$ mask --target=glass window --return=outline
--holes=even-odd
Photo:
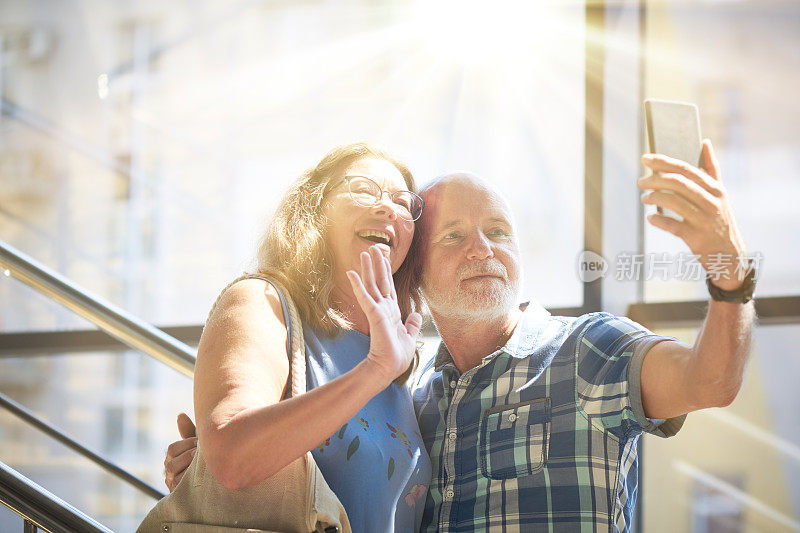
[[[86,446],[120,463],[144,468],[146,479],[156,485],[161,481],[160,465],[163,461],[166,446],[178,437],[175,419],[179,412],[193,413],[192,380],[154,359],[139,353],[121,351],[43,355],[0,358],[0,391],[54,425]],[[0,439],[0,446],[13,446],[14,432]],[[140,383],[136,378],[139,373],[150,376],[148,383]],[[17,456],[9,452],[2,456],[10,460]],[[41,442],[52,440],[41,433]],[[1,416],[12,416],[0,409]],[[119,373],[128,379],[117,379]],[[0,425],[0,435],[5,426]]]
[[[800,528],[800,427],[797,423],[797,414],[800,410],[800,395],[796,386],[796,376],[800,375],[800,363],[795,350],[787,349],[800,341],[800,324],[759,326],[754,330],[753,347],[743,386],[736,400],[729,407],[702,410],[689,414],[684,426],[677,436],[669,439],[645,436],[642,487],[644,531],[670,530],[676,533],[692,533],[718,531],[791,531]],[[692,344],[696,329],[658,330]]]
[[[221,2],[116,3],[88,9],[84,2],[9,1],[0,4],[0,107],[0,239],[124,309],[158,325],[202,323],[220,288],[251,265],[258,238],[287,185],[337,144],[366,140],[384,146],[408,163],[421,184],[446,171],[467,170],[484,176],[506,193],[517,219],[526,273],[524,294],[550,306],[580,306],[583,287],[571,268],[583,245],[584,75],[584,4],[372,1],[228,4]],[[192,410],[191,380],[144,356],[123,352],[3,358],[0,362],[0,390],[161,489],[165,447],[177,437],[175,414]],[[9,464],[115,530],[131,531],[152,502],[1,411],[0,454]],[[0,276],[0,328],[3,332],[92,327],[20,283]],[[87,490],[74,493],[75,479]]]
[[[260,232],[287,185],[335,145],[365,139],[385,146],[408,162],[420,184],[447,170],[471,170],[495,182],[508,195],[519,224],[526,271],[525,295],[552,306],[581,305],[582,285],[570,269],[583,244],[584,18],[583,5],[511,3],[488,7],[478,2],[315,2],[237,6],[207,2],[202,8],[169,2],[155,10],[137,3],[86,10],[76,1],[34,10],[22,1],[3,4],[4,32],[3,117],[0,129],[0,238],[125,309],[158,324],[200,323],[224,284],[250,266]],[[5,330],[86,327],[84,323],[5,282],[0,284],[0,319]]]
[[[722,169],[722,179],[729,193],[749,253],[762,255],[762,273],[757,290],[757,296],[800,294],[800,250],[791,239],[800,232],[800,212],[793,201],[800,193],[800,109],[792,103],[796,98],[800,57],[795,53],[800,5],[784,1],[714,2],[647,2],[645,96],[695,102],[699,105],[702,135],[713,141]],[[666,281],[653,277],[646,285],[646,299],[652,301],[703,298],[707,296],[703,282],[676,280],[670,275]],[[682,241],[647,224],[647,252],[676,254],[688,250]]]

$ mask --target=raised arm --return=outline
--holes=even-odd
[[[405,325],[401,321],[395,295],[392,303],[376,287],[390,282],[387,262],[380,263],[381,254],[375,251],[377,261],[362,257],[363,284],[358,274],[351,273],[351,281],[369,320],[372,336],[369,356],[351,371],[303,395],[280,402],[288,375],[288,357],[285,350],[286,332],[279,298],[272,286],[261,280],[246,280],[232,286],[222,298],[204,330],[199,348],[195,375],[194,398],[199,443],[210,471],[226,487],[234,489],[259,483],[323,441],[357,413],[373,396],[381,391],[410,364],[421,320],[418,315],[409,317]]]
[[[731,403],[740,389],[750,346],[751,330],[755,315],[752,301],[745,304],[716,301],[712,299],[703,326],[693,346],[667,341],[656,344],[645,356],[641,376],[643,405],[647,416],[655,419],[669,418],[703,408],[725,406]],[[746,250],[736,224],[726,191],[720,179],[720,171],[709,140],[703,142],[703,170],[665,156],[648,154],[643,157],[643,163],[654,171],[653,175],[639,180],[638,187],[651,191],[643,195],[642,202],[672,209],[685,219],[680,221],[658,214],[647,217],[652,224],[681,238],[698,257],[706,271],[712,270],[720,276],[713,283],[721,289],[731,291],[742,287],[747,269],[737,268],[738,261],[744,259]],[[729,258],[722,264],[712,264],[721,258]],[[664,194],[664,189],[675,194]]]

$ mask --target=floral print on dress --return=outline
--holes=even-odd
[[[410,492],[404,496],[404,500],[409,508],[413,507],[416,502],[417,501],[425,496],[427,487],[425,484],[418,484],[413,486]]]
[[[330,442],[331,438],[327,438],[321,443],[317,446],[316,447],[320,453],[324,452],[325,447],[330,446]]]
[[[409,457],[413,458],[412,445],[407,436],[405,432],[404,432],[398,427],[393,426],[387,422],[386,425],[391,432],[390,437],[399,439],[406,447]]]
[[[357,423],[361,426],[364,431],[367,431],[370,426],[369,421],[359,416],[360,417],[356,417],[356,419]]]
[[[413,458],[412,445],[405,432],[401,429],[392,425],[387,422],[386,425],[390,431],[391,438],[399,439],[406,448],[409,457]],[[340,441],[344,438],[348,425],[346,422],[333,436],[327,439],[316,447],[321,454],[327,446],[330,446],[330,442],[332,438],[337,437]],[[346,455],[346,460],[349,460],[357,451],[360,446],[360,438],[356,435],[348,444]],[[360,416],[354,418],[361,429],[366,432],[371,426],[370,421]],[[387,480],[392,479],[395,469],[395,461],[394,457],[390,457],[387,466]],[[406,495],[406,500],[408,503],[410,495]],[[423,492],[426,487],[421,485]],[[372,416],[372,423],[376,419]],[[413,489],[416,490],[418,486]]]

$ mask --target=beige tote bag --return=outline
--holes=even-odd
[[[311,532],[350,533],[351,529],[343,506],[324,479],[310,452],[292,462],[277,473],[255,486],[234,490],[227,489],[211,475],[202,457],[202,450],[198,446],[196,454],[175,490],[156,504],[137,529],[137,533],[161,533],[265,532],[307,533]],[[272,280],[259,275],[244,275],[230,283],[220,295],[232,285],[242,279],[253,278],[263,279],[276,286],[281,297],[288,333],[287,346],[291,359],[290,374],[292,397],[306,392],[306,365],[302,324],[296,309],[287,292]]]

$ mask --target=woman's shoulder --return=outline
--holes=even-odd
[[[285,326],[284,314],[280,294],[275,286],[264,278],[244,278],[228,286],[219,297],[209,318],[208,323],[220,320],[227,321],[232,319],[236,321],[259,322],[266,320],[270,322],[276,320]]]
[[[276,289],[263,280],[243,279],[227,286],[218,299],[203,330],[198,348],[194,379],[195,407],[198,418],[198,430],[201,440],[204,429],[223,427],[234,414],[246,409],[278,402],[283,396],[289,374],[289,361],[286,348],[287,331],[284,325],[280,302]]]
[[[252,278],[246,278],[235,282],[225,288],[218,298],[210,312],[203,331],[204,337],[215,336],[220,334],[226,337],[232,333],[261,336],[260,334],[272,335],[285,331],[286,325],[280,296],[276,287],[264,279]]]
[[[255,279],[243,279],[228,286],[220,296],[204,327],[198,348],[195,380],[201,387],[212,388],[219,384],[221,375],[230,375],[222,382],[235,382],[241,387],[244,381],[251,383],[254,390],[263,386],[264,380],[272,379],[275,384],[274,391],[279,399],[288,374],[288,362],[286,348],[287,333],[281,303],[275,288],[266,281]]]

